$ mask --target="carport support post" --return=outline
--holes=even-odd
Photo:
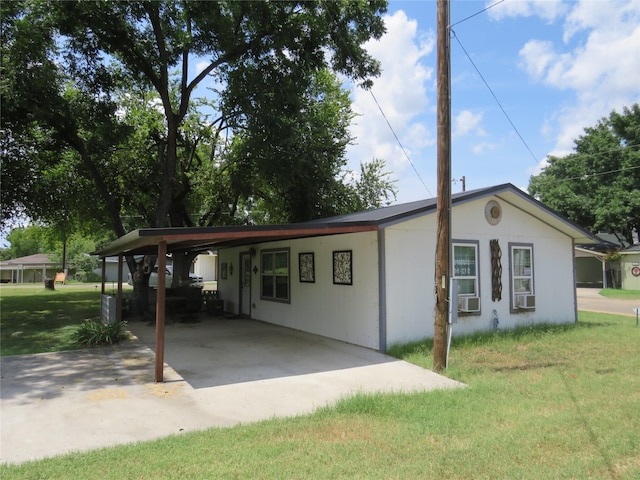
[[[167,242],[164,240],[159,242],[158,247],[158,267],[157,290],[156,317],[156,351],[155,374],[155,383],[163,382],[164,349],[165,331],[165,306],[166,284],[166,264]]]
[[[116,318],[117,322],[122,322],[122,307],[123,291],[122,287],[123,279],[123,257],[121,253],[118,257],[118,280],[116,310]]]

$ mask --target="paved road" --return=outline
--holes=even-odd
[[[591,311],[631,316],[635,317],[634,309],[640,308],[640,300],[614,299],[610,299],[599,295],[600,289],[584,288],[577,288],[577,298],[578,310]]]

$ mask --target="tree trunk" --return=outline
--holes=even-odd
[[[150,317],[149,292],[149,277],[156,263],[157,256],[147,255],[139,262],[135,262],[132,256],[127,258],[127,262],[131,273],[131,277],[133,285],[137,314],[143,318]]]
[[[199,253],[196,252],[185,252],[181,253],[173,253],[173,280],[172,287],[190,286],[190,282],[189,275],[193,261]]]

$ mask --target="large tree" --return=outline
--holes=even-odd
[[[69,224],[102,217],[117,235],[125,234],[117,214],[121,206],[117,184],[107,162],[116,146],[126,134],[127,126],[119,122],[116,115],[117,105],[109,94],[117,83],[117,75],[106,75],[106,70],[95,65],[65,67],[59,52],[55,23],[46,4],[37,2],[1,2],[0,7],[2,27],[2,54],[0,92],[1,103],[2,193],[2,222],[21,212],[36,220],[66,229]]]
[[[634,232],[640,232],[640,106],[635,104],[630,107],[625,107],[621,113],[614,111],[607,117],[602,119],[593,127],[585,128],[585,134],[575,140],[575,153],[562,157],[550,157],[547,165],[539,175],[531,177],[528,192],[544,203],[582,226],[595,232],[601,231],[615,234],[628,243],[634,243]]]
[[[330,70],[351,77],[366,87],[379,71],[378,63],[362,48],[365,41],[382,36],[384,27],[380,14],[386,10],[386,0],[243,2],[168,2],[28,1],[2,3],[2,63],[3,153],[11,148],[10,184],[29,198],[7,194],[8,206],[29,206],[29,213],[46,218],[63,209],[81,217],[102,217],[116,235],[122,235],[131,224],[126,219],[138,218],[137,226],[162,226],[207,225],[232,221],[242,194],[242,201],[281,199],[288,219],[302,220],[325,213],[327,197],[306,194],[317,185],[321,191],[331,191],[326,175],[335,175],[345,149],[344,124],[333,125],[330,111],[324,111],[325,124],[308,109],[321,107],[325,93],[317,87],[332,85],[324,77]],[[203,123],[201,84],[207,79],[214,79],[219,89],[206,101],[210,117]],[[207,190],[216,192],[207,209],[195,211]],[[225,132],[231,132],[232,150],[220,149]],[[257,197],[266,179],[271,179],[263,197]],[[61,198],[50,198],[57,187]]]
[[[3,251],[3,259],[8,259],[17,258],[42,253],[48,253],[55,248],[55,240],[48,229],[40,225],[31,225],[27,227],[20,227],[12,229],[6,237],[10,243],[10,247]]]

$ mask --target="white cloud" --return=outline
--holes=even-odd
[[[487,152],[496,150],[500,145],[497,143],[484,142],[477,144],[472,147],[472,152],[479,155],[484,153]]]
[[[464,110],[457,114],[454,119],[452,137],[460,137],[472,134],[482,136],[486,135],[483,129],[479,127],[483,117],[482,113],[475,114],[468,110]]]
[[[533,16],[537,16],[549,22],[551,22],[562,16],[566,9],[566,5],[560,0],[507,0],[496,5],[488,10],[488,14],[494,19],[499,20],[509,17],[515,17],[522,16],[526,17]],[[487,2],[487,6],[495,4],[495,0]]]
[[[200,73],[211,64],[211,62],[207,60],[201,60],[203,61],[198,61],[195,66],[196,70],[196,71],[198,74]]]
[[[416,21],[408,19],[404,11],[397,11],[392,16],[384,16],[387,32],[379,41],[367,42],[366,48],[370,54],[381,62],[382,72],[381,76],[375,79],[372,91],[375,101],[370,92],[357,88],[352,93],[352,108],[359,116],[354,119],[351,130],[357,144],[349,147],[348,155],[351,160],[351,168],[357,168],[358,163],[370,161],[374,158],[385,159],[388,169],[398,174],[408,166],[408,162],[393,133],[387,124],[389,122],[410,158],[421,149],[434,143],[434,132],[425,124],[417,122],[417,117],[434,106],[435,100],[435,92],[430,96],[428,90],[433,78],[433,69],[425,64],[425,60],[434,50],[434,37],[433,32],[422,36],[418,31]]]
[[[573,8],[567,16],[564,26],[564,41],[568,42],[574,34],[582,30],[598,30],[603,33],[607,32],[614,36],[621,34],[625,35],[624,31],[633,30],[634,25],[637,25],[637,20],[640,9],[640,4],[635,0],[612,0],[604,2],[600,1],[587,1],[583,0],[572,5]]]
[[[621,2],[605,2],[583,1],[575,3],[566,18],[563,27],[564,45],[554,45],[551,41],[534,39],[527,42],[520,51],[521,66],[533,79],[555,89],[573,91],[575,101],[563,105],[560,111],[556,112],[557,132],[555,150],[562,151],[571,150],[574,140],[583,133],[585,127],[591,126],[615,109],[620,111],[623,106],[640,101],[640,4],[635,0]]]
[[[521,65],[527,73],[535,79],[539,81],[543,79],[553,62],[558,60],[558,56],[553,50],[553,43],[549,41],[533,40],[529,40],[519,52],[522,61]]]

